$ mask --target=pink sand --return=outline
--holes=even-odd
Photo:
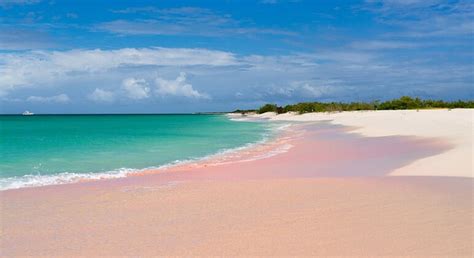
[[[414,177],[383,177],[393,170],[421,158],[443,152],[452,147],[440,139],[423,139],[412,137],[384,137],[366,138],[347,133],[345,128],[309,125],[293,127],[289,132],[273,142],[228,158],[222,157],[207,161],[120,179],[4,191],[0,193],[2,209],[1,251],[4,256],[27,255],[60,256],[85,255],[290,255],[326,255],[377,256],[382,255],[472,257],[472,178]],[[252,157],[278,148],[284,145],[292,145],[288,151],[271,157],[248,161]],[[217,161],[224,164],[214,165]]]

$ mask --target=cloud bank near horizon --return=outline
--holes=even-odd
[[[202,49],[168,48],[129,48],[110,50],[31,51],[16,53],[1,53],[0,58],[4,60],[0,67],[0,93],[4,101],[23,99],[33,102],[67,104],[78,102],[91,101],[98,105],[117,102],[130,103],[168,100],[180,98],[195,102],[226,101],[256,105],[266,102],[287,102],[318,99],[335,100],[382,99],[404,95],[419,95],[423,97],[439,97],[457,87],[461,97],[469,92],[470,66],[446,67],[447,71],[441,74],[438,65],[424,65],[408,62],[402,63],[392,62],[382,55],[365,51],[353,50],[337,52],[301,53],[280,56],[240,55],[230,52]],[[56,95],[65,94],[69,95],[67,101],[53,101],[54,97],[40,96],[45,92],[52,92]],[[440,94],[429,95],[435,91],[428,91],[425,85],[431,83]],[[24,96],[25,92],[37,97]],[[39,101],[40,98],[52,101]]]

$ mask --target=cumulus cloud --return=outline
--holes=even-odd
[[[158,77],[155,81],[157,87],[156,91],[155,91],[157,95],[162,96],[179,96],[191,98],[202,99],[210,99],[209,95],[205,93],[201,93],[194,89],[192,85],[186,82],[186,74],[182,71],[175,80],[168,80]]]
[[[171,67],[204,66],[217,67],[237,65],[237,60],[233,53],[221,51],[202,49],[170,48],[126,48],[114,50],[102,50],[98,49],[92,50],[46,51],[34,51],[20,52],[0,53],[0,94],[5,95],[10,91],[17,88],[28,87],[35,87],[43,85],[53,85],[66,80],[77,78],[92,77],[126,68],[141,67]]]
[[[91,100],[96,102],[109,103],[113,102],[115,99],[115,93],[111,91],[104,90],[99,88],[96,88],[92,93],[88,95],[88,98]]]
[[[126,99],[141,100],[153,97],[153,96],[162,97],[182,97],[194,99],[210,99],[210,95],[197,91],[199,90],[194,89],[192,85],[186,81],[186,73],[181,72],[176,79],[169,80],[159,77],[153,77],[149,79],[132,77],[122,80],[121,87],[114,90],[107,90],[96,88],[92,93],[88,95],[88,98],[96,102],[106,102],[110,103],[120,99]],[[154,86],[154,92],[152,92],[150,85]]]
[[[125,92],[127,97],[138,100],[140,99],[144,99],[149,97],[150,88],[148,87],[148,83],[143,79],[128,78],[122,81],[122,88]]]
[[[26,99],[28,102],[32,102],[51,103],[59,103],[64,104],[70,102],[70,98],[65,94],[58,94],[60,95],[44,97],[45,96],[31,96]]]

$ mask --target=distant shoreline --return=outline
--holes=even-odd
[[[437,109],[446,109],[469,108],[474,108],[474,100],[465,100],[449,101],[415,98],[407,96],[403,96],[397,99],[387,100],[382,102],[377,100],[369,102],[303,102],[281,106],[269,103],[264,105],[257,109],[245,110],[236,110],[232,113],[257,113],[261,114],[267,112],[274,112],[280,114],[289,112],[306,113],[354,111],[365,111],[388,110],[406,110]]]

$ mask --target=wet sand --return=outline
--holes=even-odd
[[[287,134],[256,152],[267,151],[285,145],[292,146],[286,152],[270,157],[253,160],[241,157],[256,156],[252,151],[239,157],[242,162],[230,159],[220,165],[214,166],[215,161],[202,162],[128,178],[14,190],[0,192],[2,216],[1,251],[3,256],[32,255],[36,256],[111,255],[300,255],[379,256],[472,257],[473,203],[472,199],[473,179],[448,177],[386,177],[390,172],[424,158],[443,153],[453,148],[453,144],[442,139],[408,136],[364,137],[346,132],[349,128],[314,124],[294,127]]]

